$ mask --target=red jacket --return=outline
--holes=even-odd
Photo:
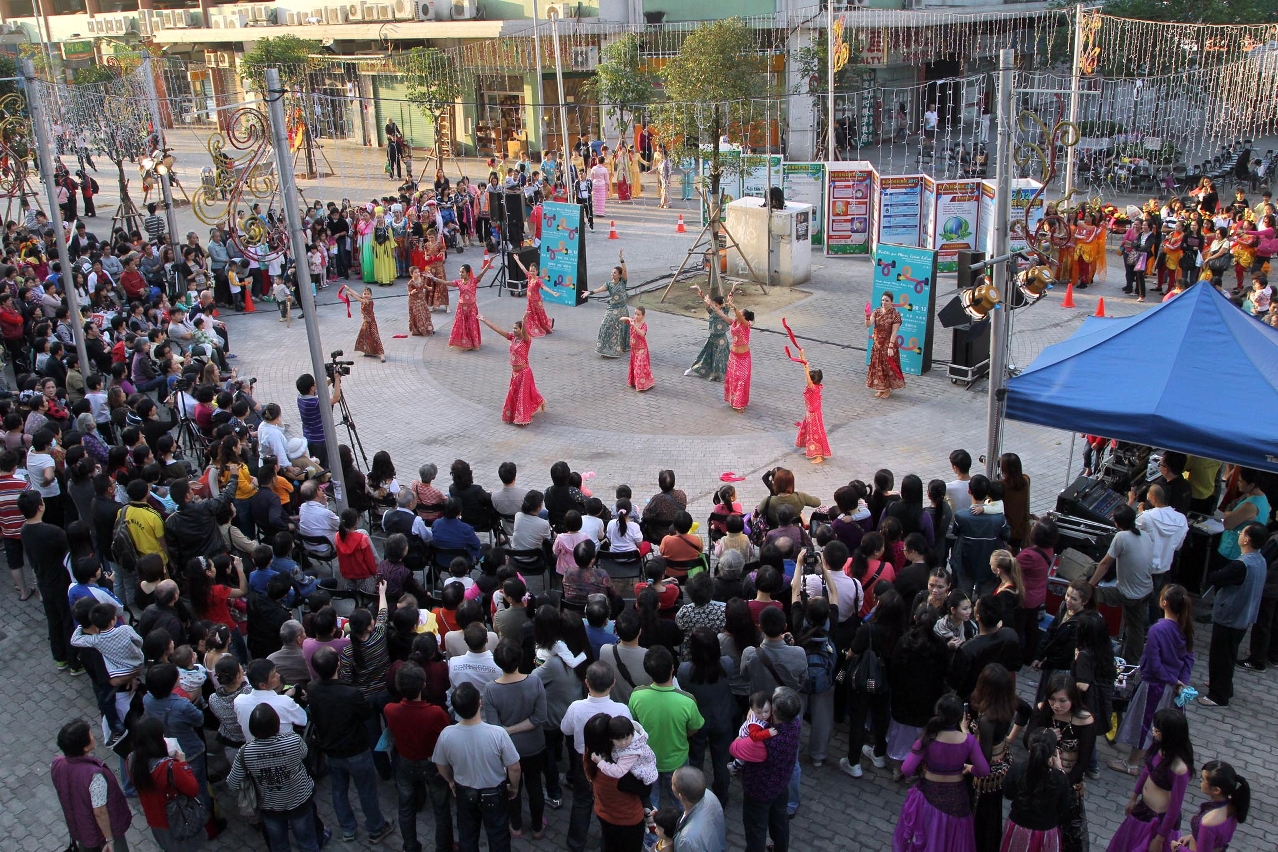
[[[134,269],[126,268],[120,276],[120,284],[130,298],[142,298],[148,291],[148,287],[140,272]]]
[[[345,579],[355,581],[376,576],[376,557],[369,537],[366,533],[357,530],[343,536],[340,532],[335,536],[335,543],[338,556],[339,570]]]
[[[190,767],[185,761],[163,760],[157,764],[151,773],[154,784],[150,790],[139,790],[139,798],[148,826],[154,828],[170,828],[166,810],[166,801],[170,790],[174,789],[178,792],[189,797],[196,797],[199,793],[199,784]],[[173,770],[173,788],[168,783],[168,769],[171,762]]]
[[[21,339],[24,335],[24,319],[21,313],[11,308],[0,309],[0,330],[5,340]]]

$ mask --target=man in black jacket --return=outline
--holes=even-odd
[[[967,641],[955,652],[948,677],[949,684],[964,701],[968,700],[981,673],[987,664],[995,662],[1002,664],[1014,674],[1021,666],[1019,637],[1015,630],[1001,624],[997,603],[992,595],[984,595],[976,601],[975,616],[979,630],[978,635]]]
[[[327,757],[334,810],[342,828],[344,841],[350,842],[356,839],[357,823],[348,795],[348,782],[353,779],[365,819],[369,842],[377,842],[393,831],[393,824],[383,817],[378,800],[377,776],[369,743],[367,722],[375,717],[375,712],[359,688],[338,678],[339,654],[331,647],[320,647],[311,660],[318,679],[308,686],[308,705],[315,745]]]
[[[138,622],[137,632],[145,639],[148,634],[157,628],[161,628],[168,632],[175,646],[186,644],[186,625],[191,622],[190,614],[179,600],[179,588],[175,581],[167,579],[158,583],[155,588],[155,602],[144,610]]]
[[[190,481],[183,477],[175,478],[170,482],[170,496],[177,505],[177,509],[165,520],[165,537],[173,564],[180,570],[185,570],[188,560],[197,556],[212,556],[228,551],[215,516],[234,498],[242,468],[237,464],[230,464],[227,468],[230,474],[229,482],[220,489],[218,497],[207,500],[197,501],[191,496]]]
[[[58,669],[76,675],[83,673],[76,648],[69,644],[73,627],[68,596],[69,578],[63,563],[68,550],[68,542],[64,531],[58,526],[44,522],[45,503],[39,492],[33,489],[24,492],[18,497],[17,506],[25,520],[20,534],[24,552],[31,563],[40,593],[47,622],[50,648]]]
[[[268,583],[266,595],[251,591],[248,602],[248,622],[247,643],[250,654],[255,658],[266,657],[283,647],[279,628],[293,616],[282,601],[292,588],[292,579],[284,574],[274,574]]]

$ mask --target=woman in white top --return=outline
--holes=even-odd
[[[518,551],[539,549],[554,537],[549,521],[539,516],[544,504],[543,492],[533,489],[525,494],[520,511],[515,515],[511,540],[511,548]]]
[[[257,431],[261,456],[274,456],[282,468],[289,465],[289,456],[287,450],[287,440],[281,420],[282,416],[281,407],[275,403],[269,403],[263,408],[262,415],[263,420]]]
[[[630,500],[623,498],[616,503],[616,517],[607,524],[606,535],[612,553],[629,552],[637,550],[642,540],[642,533],[638,521],[631,518],[632,508]]]
[[[590,538],[598,544],[605,539],[605,522],[601,516],[604,510],[603,502],[598,498],[590,497],[586,503],[586,513],[582,515],[582,532],[587,534]]]

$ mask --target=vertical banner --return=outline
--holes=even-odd
[[[826,174],[826,254],[868,254],[867,242],[870,234],[870,219],[873,207],[871,182],[875,172],[868,162],[828,163]]]
[[[1033,207],[1029,210],[1028,233],[1032,234],[1043,217],[1044,201],[1041,196],[1034,202],[1033,197],[1042,185],[1029,177],[1013,180],[1010,203],[1010,223],[1019,223],[1024,221],[1027,208]],[[996,186],[993,182],[985,181],[981,185],[980,219],[978,233],[978,247],[989,253],[994,221]],[[1009,252],[1023,251],[1027,246],[1025,239],[1014,236],[1009,237]]]
[[[869,198],[872,200],[868,224],[868,246],[870,255],[875,252],[878,242],[878,226],[880,215],[880,210],[878,204],[880,176],[876,169],[871,175]]]
[[[782,183],[784,195],[787,202],[797,202],[811,205],[813,209],[810,233],[812,245],[821,246],[825,241],[825,222],[826,214],[825,177],[826,167],[824,163],[812,163],[782,163]]]
[[[876,204],[879,219],[877,241],[902,246],[919,246],[922,208],[921,192],[923,175],[908,175],[904,176],[880,177]]]
[[[780,187],[782,179],[782,156],[774,154],[769,155],[747,155],[742,158],[742,197],[752,197],[767,198],[769,166],[770,164],[772,185]]]
[[[932,314],[935,308],[936,252],[930,249],[880,243],[875,252],[871,305],[877,308],[884,293],[890,293],[902,320],[897,336],[897,346],[900,354],[902,373],[918,376],[931,369],[933,340],[932,333]],[[872,328],[867,334],[866,362],[868,366],[873,344]]]
[[[923,248],[935,248],[930,243],[931,237],[935,224],[935,201],[937,194],[937,183],[931,176],[923,175],[921,191],[921,218],[919,246]]]
[[[581,209],[576,203],[546,202],[543,206],[543,223],[539,265],[540,271],[548,280],[543,295],[545,301],[572,306],[582,303],[587,285],[585,240],[581,228]]]
[[[735,147],[721,148],[719,154],[721,172],[719,185],[722,195],[721,221],[726,221],[726,206],[742,196],[742,162],[740,148]],[[702,180],[708,196],[710,183],[709,179],[711,162],[708,156],[711,152],[703,145],[700,166]],[[702,226],[708,224],[708,209],[704,199],[700,202]]]
[[[992,240],[992,233],[995,220],[995,199],[996,193],[995,184],[985,180],[980,186],[980,194],[978,208],[977,239],[977,249],[988,253]]]
[[[938,181],[928,232],[930,239],[929,247],[938,250],[938,272],[953,272],[957,270],[957,252],[963,250],[976,250],[981,196],[980,180]]]

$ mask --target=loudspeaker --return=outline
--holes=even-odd
[[[524,197],[521,191],[505,192],[504,217],[502,223],[505,240],[513,250],[518,249],[522,246],[524,229],[525,213]]]
[[[969,327],[953,329],[951,363],[956,366],[970,368],[990,360],[990,323],[982,322]]]
[[[527,280],[517,261],[522,262],[525,267],[529,268],[534,264],[539,263],[539,248],[528,247],[517,250],[511,250],[506,254],[508,289],[514,295],[524,295]]]
[[[971,326],[973,321],[963,308],[959,297],[955,296],[938,312],[938,318],[943,328],[961,328]]]

